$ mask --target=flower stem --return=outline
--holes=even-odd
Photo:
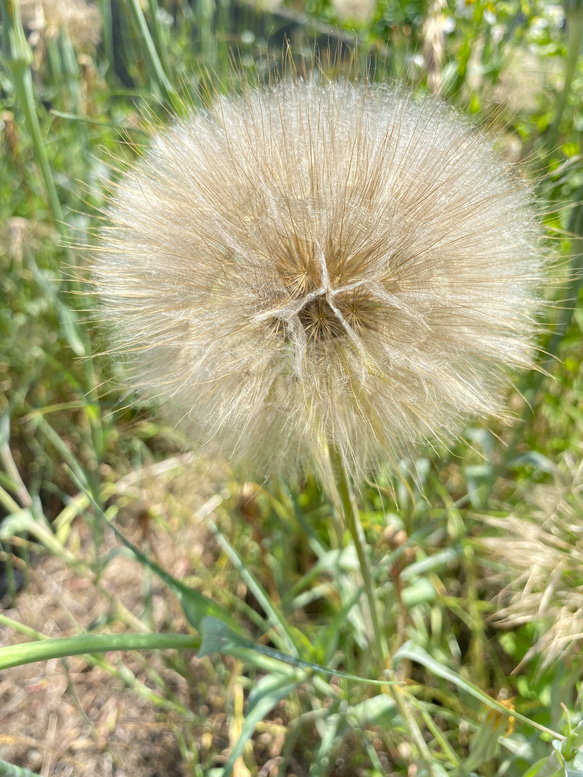
[[[361,573],[370,611],[374,636],[376,654],[382,668],[386,667],[389,657],[387,641],[381,629],[378,613],[377,604],[374,594],[374,585],[370,565],[366,551],[362,528],[351,495],[347,475],[340,456],[337,450],[331,449],[330,457],[338,491],[343,518],[353,540],[357,554]]]
[[[362,527],[350,491],[347,475],[339,453],[335,448],[330,448],[330,459],[340,502],[341,511],[346,525],[351,534],[357,553],[362,577],[371,615],[377,656],[383,670],[390,680],[394,680],[394,670],[387,671],[390,663],[390,656],[387,640],[381,629],[374,591],[374,584],[370,564],[366,551]],[[409,729],[411,736],[417,747],[420,756],[428,766],[430,775],[433,773],[431,754],[409,704],[406,691],[394,685],[388,685],[388,693],[393,699],[404,723]]]

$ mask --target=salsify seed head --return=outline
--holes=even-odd
[[[497,156],[489,138],[436,100],[418,101],[399,87],[287,79],[276,87],[248,89],[243,96],[219,98],[208,111],[196,113],[154,136],[147,154],[121,180],[112,199],[93,270],[106,317],[112,324],[114,350],[127,356],[132,385],[144,397],[153,398],[196,439],[232,458],[252,462],[261,471],[290,471],[303,462],[312,462],[325,480],[332,447],[356,481],[381,461],[396,462],[423,440],[452,439],[467,418],[500,413],[509,368],[529,368],[544,261],[529,190]]]

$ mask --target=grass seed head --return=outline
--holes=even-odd
[[[247,90],[243,96],[219,98],[207,112],[195,113],[156,135],[143,159],[121,180],[111,203],[94,270],[106,318],[113,323],[115,349],[129,359],[133,386],[145,397],[159,399],[169,417],[185,425],[193,437],[232,458],[251,461],[263,472],[292,471],[302,460],[314,462],[322,478],[328,477],[328,449],[333,446],[356,481],[382,460],[394,461],[411,453],[418,441],[452,438],[467,418],[500,413],[509,368],[530,368],[543,260],[528,190],[496,155],[491,140],[435,99],[419,102],[399,87],[287,80],[277,87]]]
[[[99,9],[94,3],[86,0],[21,0],[20,8],[23,25],[33,33],[32,42],[35,47],[39,42],[58,37],[60,30],[64,29],[70,38],[74,48],[82,50],[91,49],[98,45],[101,38],[101,17]]]
[[[528,660],[534,655],[540,655],[542,668],[560,661],[573,660],[580,654],[583,641],[583,464],[574,457],[566,456],[566,465],[555,471],[555,483],[536,486],[534,490],[530,484],[528,493],[523,501],[523,514],[514,514],[504,518],[486,518],[487,525],[499,528],[500,536],[484,538],[481,543],[500,570],[492,581],[500,588],[496,598],[497,609],[492,619],[502,627],[514,628],[525,623],[534,624],[538,638],[523,660]]]

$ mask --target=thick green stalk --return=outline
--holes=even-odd
[[[0,6],[2,10],[3,34],[3,56],[10,70],[19,105],[24,115],[27,126],[43,176],[52,212],[59,229],[63,229],[63,218],[61,206],[50,164],[46,152],[37,113],[32,80],[31,66],[33,59],[33,53],[26,39],[19,12],[18,0],[0,0]]]

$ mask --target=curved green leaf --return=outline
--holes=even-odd
[[[97,517],[111,529],[119,540],[130,550],[143,565],[147,567],[166,583],[178,598],[188,622],[199,632],[202,619],[208,616],[216,618],[224,623],[236,632],[240,632],[241,628],[237,622],[226,609],[213,600],[179,581],[155,562],[150,559],[127,539],[107,516],[80,479],[71,471],[71,476],[80,490],[84,493],[89,500]]]
[[[462,677],[448,667],[443,666],[421,647],[408,640],[396,653],[393,660],[408,659],[423,665],[433,674],[450,682],[491,708],[496,710],[506,716],[511,716],[527,725],[562,741],[565,737],[511,709],[489,696],[477,686]]]

